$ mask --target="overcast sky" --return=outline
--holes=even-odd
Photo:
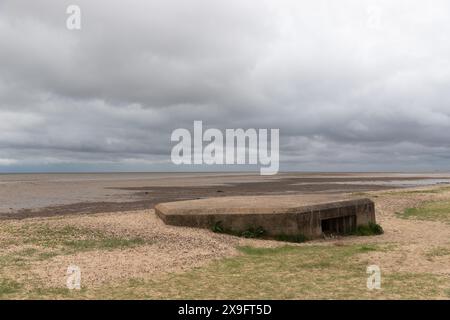
[[[25,171],[46,171],[175,170],[170,163],[170,133],[177,128],[192,128],[194,120],[202,120],[206,126],[217,128],[280,128],[281,170],[361,171],[368,170],[450,170],[450,1],[436,0],[429,3],[417,0],[372,1],[356,0],[283,1],[245,0],[95,0],[0,0],[0,172]],[[66,9],[71,4],[79,5],[82,11],[81,30],[68,30]]]

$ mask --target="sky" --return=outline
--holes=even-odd
[[[449,171],[450,164],[450,1],[434,0],[432,4],[416,0],[320,0],[316,1],[288,0],[127,0],[0,0],[0,172],[236,170],[242,167],[177,167],[170,162],[171,132],[178,128],[192,129],[194,120],[202,120],[206,128],[276,128],[280,130],[280,170],[313,171]],[[81,30],[69,30],[66,26],[68,5],[78,5],[81,10]]]

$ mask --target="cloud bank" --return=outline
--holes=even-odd
[[[0,0],[0,171],[176,170],[170,163],[170,133],[177,128],[192,128],[193,120],[202,120],[205,126],[217,128],[279,128],[281,170],[357,171],[363,170],[450,170],[450,2],[437,0],[428,6],[422,1],[347,0],[291,1],[141,0],[55,1]],[[70,31],[66,28],[66,8],[72,4],[80,5],[82,15],[82,29]]]

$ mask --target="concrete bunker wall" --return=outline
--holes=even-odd
[[[155,210],[156,214],[167,224],[172,225],[205,228],[211,229],[215,224],[219,223],[224,229],[236,232],[242,232],[251,228],[262,227],[268,236],[287,235],[292,236],[301,234],[311,238],[321,237],[323,233],[345,233],[350,231],[361,225],[366,225],[370,222],[375,222],[375,210],[374,203],[369,199],[354,199],[352,200],[342,201],[296,208],[292,208],[283,213],[227,213],[213,212],[208,214],[202,213],[196,213],[195,209],[188,213],[178,214],[166,214],[163,206],[156,205]]]

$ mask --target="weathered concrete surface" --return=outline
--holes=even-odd
[[[353,229],[357,226],[375,222],[375,213],[374,204],[370,199],[362,198],[354,198],[338,196],[317,196],[282,195],[276,196],[223,197],[162,203],[155,206],[155,213],[168,225],[211,228],[219,221],[224,229],[240,232],[253,228],[262,227],[268,236],[285,235],[297,235],[301,234],[311,238],[320,237],[324,232],[331,233],[342,233]]]

